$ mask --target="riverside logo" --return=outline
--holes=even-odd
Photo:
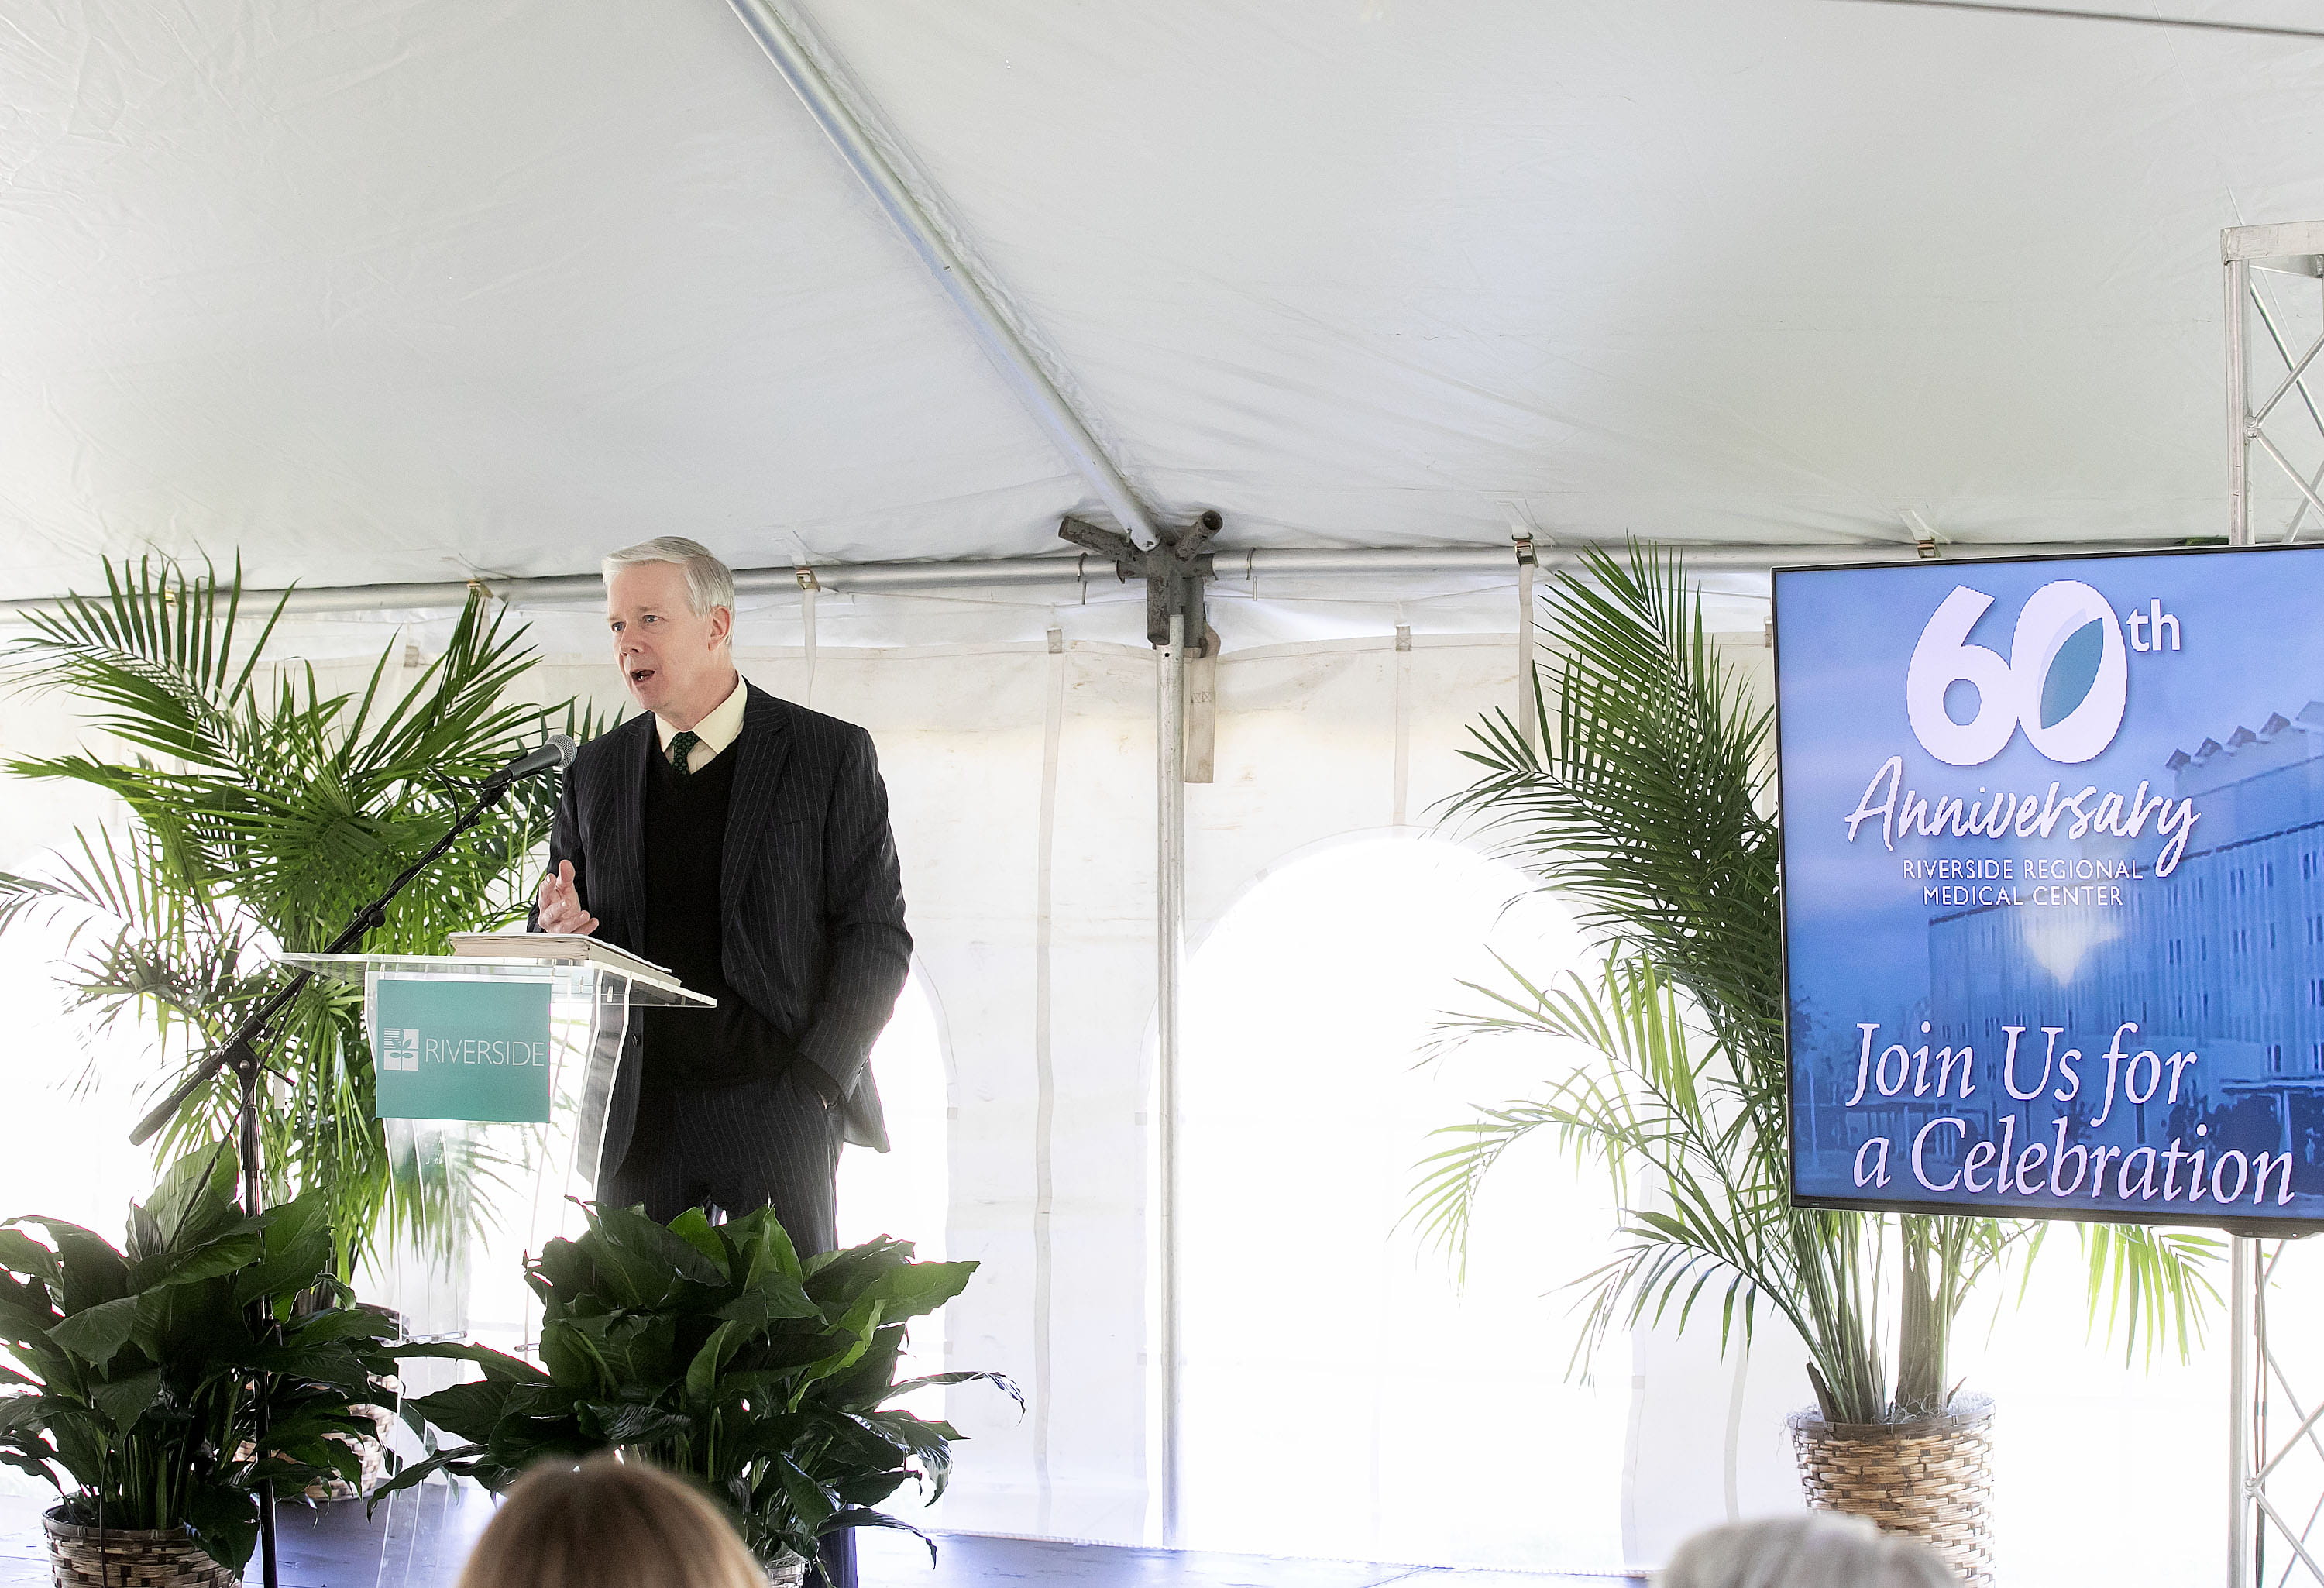
[[[420,1031],[413,1027],[381,1030],[380,1067],[392,1071],[416,1073],[419,1069],[422,1042]]]
[[[2008,658],[1967,639],[1995,597],[1959,585],[1942,601],[1923,628],[1908,666],[1905,691],[1908,716],[1914,733],[1928,753],[1952,766],[1978,766],[1997,757],[2021,728],[2033,749],[2055,763],[2087,762],[2107,748],[2119,731],[2126,703],[2127,665],[2123,625],[2099,592],[2078,580],[2059,580],[2043,586],[2028,598],[2017,615]],[[2159,651],[2165,624],[2174,651],[2179,648],[2179,624],[2156,601],[2152,613],[2134,611],[2129,619],[2134,649]],[[1978,699],[1974,716],[1961,723],[1948,709],[1947,696],[1960,683],[1970,685]],[[2151,623],[2152,645],[2137,632]]]

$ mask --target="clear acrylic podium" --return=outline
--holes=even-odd
[[[683,987],[675,977],[638,962],[620,966],[576,958],[318,954],[282,956],[284,962],[365,990],[364,1029],[376,1030],[377,985],[382,974],[430,980],[546,983],[550,990],[550,1121],[547,1125],[392,1119],[382,1122],[400,1195],[422,1200],[482,1197],[490,1209],[457,1206],[450,1210],[479,1223],[491,1279],[501,1295],[521,1307],[521,1318],[479,1319],[514,1325],[519,1348],[529,1350],[538,1339],[539,1309],[530,1291],[498,1271],[558,1235],[576,1233],[581,1219],[573,1199],[592,1199],[602,1173],[605,1127],[635,1007],[713,1008],[715,1000]],[[432,1304],[416,1295],[401,1307],[420,1334],[467,1333],[467,1263],[438,1265],[452,1293]]]

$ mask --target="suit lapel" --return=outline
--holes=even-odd
[[[652,715],[643,714],[632,719],[616,756],[613,769],[608,855],[614,897],[622,901],[625,919],[617,923],[623,940],[634,946],[642,941],[644,890],[642,812],[650,752],[659,743]]]
[[[788,711],[777,698],[752,685],[747,691],[743,728],[732,752],[737,758],[724,836],[721,869],[721,897],[727,910],[734,908],[755,836],[764,832],[789,748]]]

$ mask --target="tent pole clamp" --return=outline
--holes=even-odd
[[[1138,577],[1147,582],[1148,643],[1159,648],[1169,647],[1172,618],[1184,618],[1182,634],[1204,638],[1186,642],[1190,654],[1207,654],[1209,628],[1203,586],[1214,574],[1213,554],[1204,549],[1223,526],[1221,513],[1206,509],[1186,525],[1160,527],[1157,545],[1141,549],[1128,535],[1069,515],[1060,520],[1060,537],[1112,562],[1122,583]]]

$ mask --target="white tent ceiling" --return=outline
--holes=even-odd
[[[1835,0],[1299,0],[1140,5],[1125,0],[817,0],[814,19],[943,192],[994,276],[1047,341],[1135,487],[1165,515],[1218,506],[1231,545],[1505,544],[1513,519],[1565,539],[1637,533],[1729,541],[1896,541],[1904,506],[1963,540],[2216,532],[2223,522],[2218,231],[2227,224],[2324,216],[2324,42]],[[595,549],[651,531],[695,533],[742,565],[1048,550],[1059,512],[1093,505],[722,0],[5,1],[0,10],[0,598],[85,586],[98,552],[241,552],[255,582],[327,584],[587,571]],[[2174,1],[2172,15],[2313,24],[2300,0]]]

